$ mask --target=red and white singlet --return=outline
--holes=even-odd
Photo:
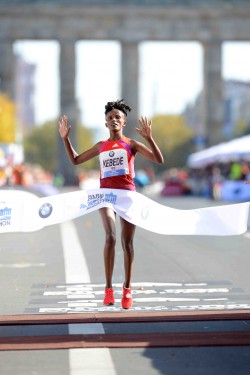
[[[132,153],[130,145],[130,139],[122,135],[121,139],[114,141],[107,140],[102,142],[99,149],[100,171],[100,188],[109,188],[131,190],[136,190],[133,178],[134,178],[134,159],[135,157]]]

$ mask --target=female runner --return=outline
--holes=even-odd
[[[124,189],[136,191],[134,180],[134,160],[137,153],[139,153],[144,157],[153,162],[160,164],[164,162],[162,154],[152,136],[152,121],[143,116],[138,119],[141,128],[135,128],[138,133],[147,141],[148,147],[142,143],[128,138],[123,135],[123,129],[127,123],[127,114],[132,109],[122,100],[116,100],[118,101],[108,102],[105,107],[105,125],[109,131],[109,137],[107,140],[98,142],[91,148],[78,155],[72,146],[69,137],[71,126],[67,124],[67,116],[63,115],[60,119],[59,124],[59,132],[64,142],[67,153],[72,164],[77,165],[85,162],[92,158],[99,156],[100,162],[100,188]],[[104,259],[106,283],[105,294],[103,302],[104,305],[114,305],[115,301],[112,285],[112,279],[115,256],[116,234],[115,220],[116,216],[115,212],[110,208],[100,208],[100,212],[106,236],[104,247]],[[121,230],[121,241],[124,254],[124,262],[125,280],[123,286],[121,303],[122,309],[129,309],[132,305],[132,296],[131,283],[134,254],[133,240],[135,232],[135,225],[126,221],[120,216]]]

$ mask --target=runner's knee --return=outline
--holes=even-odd
[[[134,249],[133,246],[133,242],[131,239],[130,241],[122,240],[122,245],[123,251],[130,254],[133,253]]]
[[[116,242],[116,237],[115,233],[111,232],[110,233],[106,233],[106,244],[111,247],[115,246]]]

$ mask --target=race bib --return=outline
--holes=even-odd
[[[111,150],[102,152],[99,157],[100,157],[101,178],[104,178],[116,176],[129,174],[128,159],[126,150],[122,149],[118,149],[114,150]]]

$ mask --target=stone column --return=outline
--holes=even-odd
[[[126,136],[133,138],[138,136],[134,128],[138,126],[138,95],[139,90],[138,87],[139,65],[138,46],[138,42],[124,42],[124,40],[121,44],[122,50],[122,97],[126,102],[132,109],[128,116],[128,123],[125,132]]]
[[[203,102],[204,135],[207,136],[208,144],[210,146],[218,143],[222,141],[223,135],[224,110],[223,87],[223,83],[221,69],[221,41],[211,41],[207,43],[203,43],[204,49],[204,79]]]
[[[15,62],[13,52],[13,47],[11,42],[0,42],[0,92],[2,92],[8,95],[8,97],[13,99],[14,95],[14,70]]]
[[[71,130],[69,136],[73,147],[76,147],[76,130],[78,115],[75,93],[75,76],[76,72],[75,53],[75,41],[60,41],[60,114],[66,114],[68,117],[68,122],[71,126]],[[59,141],[58,164],[59,173],[63,175],[65,181],[65,185],[76,185],[76,173],[75,166],[72,165],[68,158],[63,142],[60,137]]]

